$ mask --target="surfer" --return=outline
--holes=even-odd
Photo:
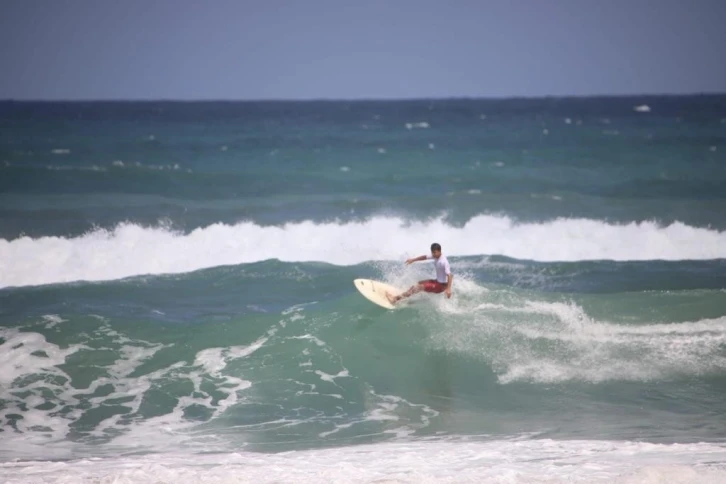
[[[447,298],[451,298],[451,289],[453,278],[447,258],[442,254],[440,244],[434,242],[431,246],[431,254],[422,255],[414,258],[407,259],[405,264],[408,265],[414,262],[433,259],[437,278],[420,281],[405,292],[395,297],[386,291],[386,295],[391,304],[394,304],[400,300],[422,291],[430,293],[440,293],[445,292]]]

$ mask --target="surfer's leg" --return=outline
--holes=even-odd
[[[423,285],[425,281],[419,281],[418,285],[411,286],[408,290],[401,294],[396,296],[393,296],[386,292],[386,295],[388,299],[392,304],[404,298],[410,297],[412,295],[424,289],[424,285]]]

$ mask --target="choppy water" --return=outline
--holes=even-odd
[[[662,482],[723,482],[726,445],[726,96],[676,97],[476,101],[249,103],[2,103],[0,109],[0,475],[5,482],[244,482]],[[433,241],[441,243],[455,274],[453,297],[418,295],[408,307],[385,312],[357,294],[351,280],[365,276],[403,287],[434,273],[427,263],[404,267],[404,259],[425,253]]]

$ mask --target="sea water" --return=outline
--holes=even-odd
[[[0,480],[10,483],[41,482],[401,482],[534,482],[714,483],[726,480],[726,96],[321,102],[240,102],[0,103]],[[432,242],[440,242],[454,273],[453,296],[418,294],[410,306],[389,312],[372,304],[355,291],[353,278],[373,278],[404,288],[434,275],[430,261],[404,266],[405,259],[427,253]]]

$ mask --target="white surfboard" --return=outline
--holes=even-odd
[[[390,303],[386,296],[386,291],[393,295],[397,295],[403,291],[400,289],[379,281],[367,279],[356,279],[353,281],[355,286],[362,295],[372,302],[382,307],[389,309],[393,309],[396,307]]]

